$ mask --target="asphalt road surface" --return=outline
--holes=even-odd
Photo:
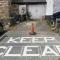
[[[37,34],[35,35],[29,35],[29,34],[25,25],[24,23],[23,25],[19,25],[13,30],[6,32],[4,35],[0,37],[0,52],[2,52],[0,55],[0,60],[59,60],[59,58],[60,56],[55,56],[57,53],[59,53],[60,54],[57,48],[56,49],[57,44],[59,47],[60,43],[60,38],[59,34],[49,31],[48,30],[46,26],[44,25],[40,26],[42,25],[37,25],[37,32],[36,30]],[[19,37],[21,38],[23,37],[27,38],[25,37],[33,37],[31,38],[36,37],[44,37],[41,39],[39,39],[37,43],[35,42],[36,43],[32,42],[33,40],[34,39],[29,39],[25,41],[25,39],[21,44],[21,39],[15,39]],[[42,56],[44,52],[44,51],[47,46],[48,46],[51,51],[51,48],[54,52],[55,50],[55,54],[52,54],[49,56]],[[46,37],[52,37],[56,39],[48,41],[46,42],[43,38]],[[13,38],[10,42],[11,37],[13,37]],[[41,41],[43,42],[38,42]],[[51,55],[55,55],[53,56]]]

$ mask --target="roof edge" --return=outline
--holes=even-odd
[[[34,5],[32,4],[47,4],[47,2],[11,2],[11,4],[24,4],[22,5],[26,4],[30,5],[30,4]]]

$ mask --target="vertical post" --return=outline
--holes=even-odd
[[[57,27],[57,18],[56,20],[56,29]]]
[[[28,16],[27,18],[28,10],[28,4],[26,4],[26,19],[28,22]]]
[[[8,5],[9,3],[9,15],[10,13],[11,9],[10,11],[11,7],[11,0],[9,0]]]
[[[11,24],[11,20],[10,22],[11,18],[10,16],[11,10],[11,6],[12,0],[9,0],[8,5],[9,3],[9,24]]]

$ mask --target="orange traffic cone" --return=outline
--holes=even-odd
[[[60,60],[60,58],[58,59],[59,60]]]
[[[35,24],[32,22],[30,29],[31,31],[28,33],[31,35],[36,35],[36,31]]]

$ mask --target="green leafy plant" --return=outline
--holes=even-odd
[[[31,18],[31,14],[28,10],[27,12],[27,18],[30,19]]]
[[[52,23],[52,21],[50,20],[46,20],[47,25],[50,27],[51,27]]]

